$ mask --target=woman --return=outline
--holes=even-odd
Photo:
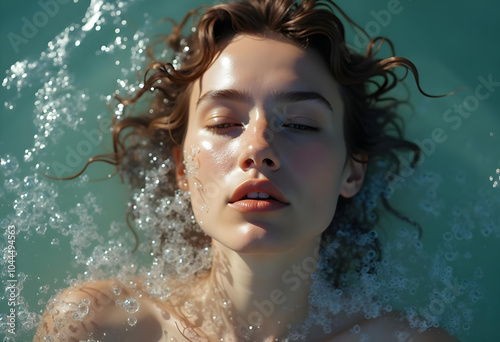
[[[137,172],[144,150],[155,149],[155,157],[165,162],[158,169],[164,168],[171,156],[175,162],[174,175],[181,194],[189,194],[196,224],[186,221],[182,229],[167,227],[170,216],[166,215],[161,241],[153,241],[168,268],[169,243],[181,235],[198,259],[211,256],[209,265],[156,282],[154,292],[149,279],[95,281],[68,289],[51,302],[34,340],[89,341],[275,341],[279,340],[334,341],[453,341],[443,330],[411,325],[399,314],[373,308],[376,301],[368,297],[364,309],[347,309],[345,298],[351,285],[344,275],[350,272],[372,275],[379,256],[377,239],[372,231],[376,218],[363,197],[358,197],[368,168],[381,168],[388,174],[396,174],[395,152],[399,149],[414,151],[414,164],[418,159],[418,147],[402,138],[395,109],[400,102],[385,96],[399,82],[392,69],[401,66],[413,72],[418,83],[417,70],[407,59],[395,57],[382,60],[374,58],[376,40],[368,47],[366,57],[353,52],[346,47],[343,25],[332,9],[344,14],[337,6],[327,1],[249,0],[210,7],[201,17],[195,31],[183,39],[180,32],[188,17],[166,40],[177,53],[171,64],[152,63],[153,72],[134,99],[121,101],[126,106],[151,89],[157,96],[147,115],[117,119],[114,128],[115,153],[111,157],[132,185],[145,181],[144,173]],[[169,286],[170,295],[155,295],[159,285]],[[382,196],[381,200],[391,212],[399,216]],[[111,161],[108,156],[89,160]],[[326,298],[322,304],[316,298]]]

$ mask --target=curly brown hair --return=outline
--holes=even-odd
[[[133,155],[140,141],[147,140],[151,146],[163,145],[164,158],[171,156],[173,146],[181,146],[186,131],[191,84],[203,75],[217,57],[221,44],[240,34],[253,35],[275,34],[305,49],[314,49],[321,55],[329,69],[332,77],[340,84],[345,107],[344,128],[348,157],[366,163],[381,159],[388,161],[387,167],[395,175],[399,169],[397,154],[401,151],[413,152],[413,166],[418,160],[420,151],[418,145],[403,138],[403,123],[396,110],[403,101],[391,97],[387,94],[403,80],[396,75],[394,68],[400,67],[413,74],[419,91],[429,97],[420,87],[417,69],[409,59],[394,56],[394,50],[390,41],[382,37],[372,38],[363,55],[350,49],[345,40],[345,28],[340,18],[364,32],[331,0],[241,0],[208,7],[200,17],[194,28],[186,36],[182,32],[190,18],[195,18],[200,10],[191,10],[179,25],[175,24],[172,33],[152,44],[148,50],[152,62],[144,75],[144,86],[130,99],[117,98],[126,107],[134,103],[146,93],[153,92],[154,99],[145,114],[137,116],[125,115],[114,123],[112,136],[114,151],[111,155],[93,157],[88,163],[102,161],[114,164],[123,169],[131,169],[131,165],[139,163]],[[353,267],[360,267],[360,261],[368,250],[375,250],[378,258],[381,252],[376,238],[361,248],[352,248],[353,239],[373,231],[374,223],[357,206],[354,211],[351,199],[340,198],[333,223],[323,234],[323,246],[346,235],[338,233],[350,229],[349,241],[344,243],[331,260],[330,275],[337,282],[340,274]],[[157,61],[152,54],[159,44],[166,44],[176,57],[168,63]],[[393,56],[385,59],[375,57],[384,42],[390,46]],[[381,196],[382,203],[391,212],[401,218],[407,220],[390,206],[386,197]],[[137,179],[129,175],[129,182],[134,183]]]

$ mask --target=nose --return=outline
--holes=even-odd
[[[272,142],[275,137],[272,131],[270,130],[266,120],[263,118],[249,125],[243,134],[245,137],[242,142],[242,152],[239,157],[239,165],[242,170],[247,171],[253,168],[258,170],[267,169],[274,172],[280,168],[280,160],[278,155],[273,146]]]

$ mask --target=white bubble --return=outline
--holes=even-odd
[[[130,326],[134,326],[136,325],[138,320],[137,319],[136,317],[132,316],[128,318],[127,321]]]
[[[0,160],[0,169],[6,177],[12,174],[18,170],[19,166],[19,164],[17,160],[14,156],[6,155],[5,157],[1,157]]]
[[[40,235],[44,235],[46,232],[47,228],[44,224],[43,226],[37,226],[35,229],[36,233]]]
[[[121,294],[121,288],[119,286],[115,285],[113,287],[113,294],[118,296],[119,295]]]
[[[132,314],[138,312],[140,308],[140,303],[134,298],[126,298],[123,302],[123,307],[128,313]]]
[[[17,189],[21,186],[21,182],[18,178],[15,177],[5,180],[4,185],[4,187],[6,190],[13,191]]]
[[[78,305],[76,309],[73,313],[72,315],[74,319],[78,321],[82,321],[89,312],[89,310],[90,300],[86,299],[83,299]]]

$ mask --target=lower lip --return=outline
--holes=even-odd
[[[279,210],[289,205],[288,204],[272,199],[261,199],[257,200],[249,199],[237,201],[235,202],[229,203],[230,206],[242,212],[266,212]]]

